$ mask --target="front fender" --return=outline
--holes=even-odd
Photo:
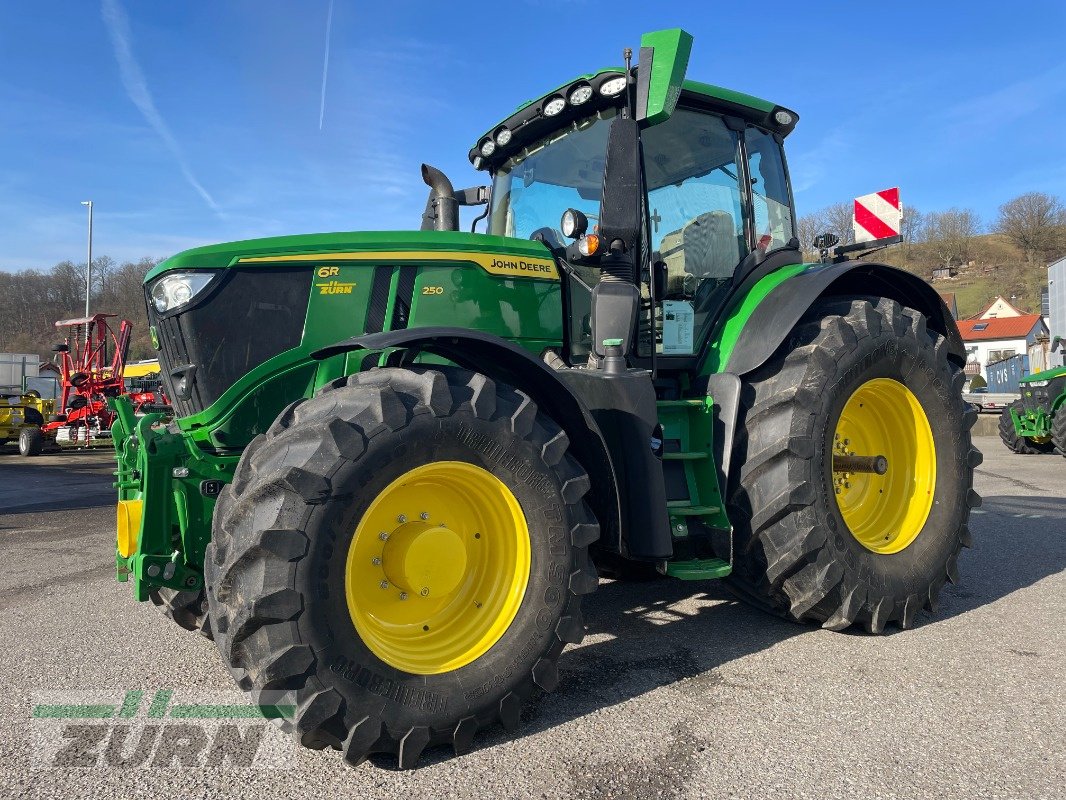
[[[612,549],[619,549],[626,533],[614,467],[602,432],[586,406],[552,368],[526,350],[496,336],[468,329],[448,327],[423,327],[360,335],[313,352],[312,356],[320,360],[342,353],[357,350],[413,349],[441,357],[459,366],[499,380],[525,392],[567,432],[572,452],[588,473],[591,481],[589,501],[601,525],[601,544]]]

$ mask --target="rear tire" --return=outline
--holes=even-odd
[[[475,732],[500,721],[508,731],[518,727],[523,706],[537,691],[552,691],[558,682],[556,661],[564,646],[582,639],[581,595],[594,591],[598,582],[587,548],[598,539],[599,527],[584,500],[590,479],[568,452],[568,436],[523,393],[475,373],[441,366],[436,369],[375,369],[337,380],[312,399],[297,401],[245,450],[232,482],[220,495],[204,563],[214,639],[238,684],[260,703],[292,705],[295,715],[281,724],[305,747],[339,749],[353,766],[375,753],[396,755],[400,769],[413,767],[426,746],[451,745],[458,754],[470,749]],[[473,546],[467,532],[461,548],[496,547],[495,542],[528,540],[528,580],[519,594],[513,618],[487,616],[493,625],[487,650],[455,666],[442,662],[441,669],[398,668],[375,634],[362,632],[352,604],[353,593],[382,589],[381,616],[393,613],[387,604],[397,599],[393,571],[367,582],[358,570],[390,570],[389,539],[404,540],[407,523],[445,526],[432,502],[389,517],[400,525],[383,537],[364,528],[378,518],[379,503],[419,469],[461,463],[506,485],[529,533],[500,526]],[[468,509],[461,494],[443,512],[458,531]],[[433,595],[412,592],[396,613],[432,606]],[[435,651],[419,651],[419,630],[428,631],[419,615],[407,645],[429,660]],[[367,558],[360,548],[379,539],[387,543],[380,558]],[[434,624],[432,641],[447,649],[450,628]],[[484,550],[468,556],[484,572]],[[454,549],[448,549],[439,561],[452,563]],[[461,613],[480,625],[473,609]]]
[[[213,639],[207,609],[207,599],[204,591],[195,592],[181,591],[165,588],[160,588],[149,592],[149,598],[162,615],[173,621],[186,630],[198,632],[206,638]]]
[[[45,443],[45,438],[43,433],[40,428],[25,428],[20,431],[19,438],[19,451],[22,456],[29,457],[37,456],[43,451]]]
[[[1054,441],[1044,443],[1036,442],[1017,433],[1011,414],[1012,409],[1019,413],[1024,411],[1023,401],[1015,401],[1001,412],[998,425],[999,435],[1005,446],[1013,452],[1019,454],[1046,454],[1054,452],[1055,446]]]
[[[927,329],[924,315],[887,299],[850,301],[829,298],[816,303],[769,362],[744,380],[736,452],[738,459],[729,500],[736,531],[735,568],[727,582],[741,598],[794,621],[813,621],[835,631],[857,624],[877,634],[889,623],[910,628],[920,608],[934,609],[943,583],[958,580],[957,561],[961,546],[969,546],[968,516],[980,499],[972,489],[973,468],[983,460],[969,438],[977,414],[961,400],[962,370],[948,359],[946,339]],[[928,425],[929,457],[936,470],[924,468],[922,459],[894,464],[891,457],[885,484],[852,480],[859,488],[858,510],[893,508],[893,470],[905,469],[902,486],[912,474],[915,488],[927,480],[932,499],[920,500],[919,488],[906,493],[905,505],[927,504],[898,549],[874,550],[886,529],[854,533],[845,520],[842,503],[852,502],[854,488],[840,486],[831,462],[844,407],[873,381],[883,381],[917,403]],[[868,435],[876,440],[880,429],[872,419]],[[882,447],[892,449],[892,438],[881,435]]]

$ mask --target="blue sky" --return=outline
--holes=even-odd
[[[990,221],[999,203],[1030,189],[1066,196],[1066,4],[1059,2],[787,3],[510,1],[467,3],[334,0],[325,91],[323,73],[330,0],[165,3],[127,0],[8,3],[0,33],[0,269],[45,268],[63,259],[84,260],[85,198],[95,200],[95,253],[122,259],[165,256],[191,246],[232,239],[311,231],[416,228],[426,194],[417,172],[422,160],[444,169],[458,186],[482,182],[465,158],[475,138],[521,103],[578,74],[619,63],[622,46],[638,46],[641,31],[681,25],[696,36],[688,76],[761,96],[798,110],[802,121],[787,146],[800,214],[871,191],[900,184],[904,203],[924,210],[966,205]]]

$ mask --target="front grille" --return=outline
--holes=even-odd
[[[159,318],[149,300],[149,319],[158,331],[163,379],[170,399],[178,416],[195,414],[211,405],[242,376],[274,356],[299,345],[302,339],[311,285],[311,270],[306,267],[229,270],[191,307],[176,314]],[[187,366],[192,366],[189,397],[180,398],[177,391],[181,378],[177,372]]]
[[[1021,384],[1021,391],[1023,404],[1023,408],[1027,411],[1034,411],[1041,408],[1046,408],[1048,396],[1046,388],[1030,388],[1025,384]]]

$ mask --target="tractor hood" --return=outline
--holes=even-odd
[[[1066,366],[1046,370],[1026,376],[1020,379],[1020,383],[1029,383],[1052,380],[1062,376],[1066,376]]]
[[[252,263],[285,265],[294,263],[294,257],[305,256],[310,260],[327,258],[332,255],[363,253],[372,258],[374,254],[409,254],[414,259],[425,253],[509,254],[520,258],[551,259],[550,250],[538,242],[472,233],[447,231],[377,231],[373,232],[341,232],[297,235],[236,241],[186,250],[161,262],[146,275],[145,283],[149,284],[165,272],[186,269],[216,269],[234,267]]]
[[[281,398],[311,394],[328,382],[360,368],[362,355],[344,355],[319,363],[311,353],[354,336],[411,328],[455,325],[496,335],[537,353],[562,343],[560,272],[549,250],[540,242],[452,231],[404,231],[313,234],[233,242],[188,250],[162,262],[146,276],[145,290],[151,338],[158,348],[162,377],[180,425],[195,436],[211,437],[201,445],[216,451],[240,449],[282,409]]]

